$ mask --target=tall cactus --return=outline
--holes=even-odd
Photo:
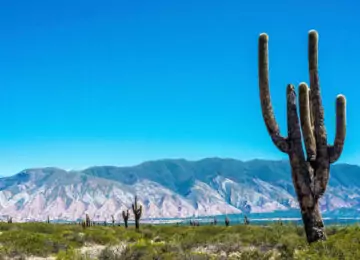
[[[128,221],[129,217],[130,213],[129,215],[129,210],[124,210],[122,211],[122,215],[124,222],[125,228],[128,228]]]
[[[329,177],[330,164],[338,160],[342,152],[344,144],[346,132],[346,101],[344,95],[338,95],[336,99],[336,133],[334,145],[327,145],[327,134],[324,123],[324,110],[320,93],[318,70],[318,33],[313,30],[309,32],[308,53],[308,59],[310,79],[310,89],[305,83],[301,83],[299,87],[299,99],[300,121],[297,112],[296,95],[294,86],[290,84],[287,87],[287,114],[288,136],[284,138],[281,134],[273,112],[269,91],[268,38],[268,34],[261,34],[259,38],[258,55],[259,85],[262,113],[267,129],[274,144],[281,151],[288,154],[291,166],[293,183],[298,199],[308,243],[326,239],[325,229],[319,208],[319,198],[325,193]],[[302,142],[304,140],[306,156],[305,157]]]
[[[142,213],[142,205],[138,206],[137,200],[137,196],[135,196],[135,201],[133,205],[132,203],[132,208],[135,219],[135,225],[136,229],[139,229],[139,221],[141,217]]]

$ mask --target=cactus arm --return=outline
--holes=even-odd
[[[343,148],[345,140],[346,132],[346,100],[345,96],[341,95],[338,95],[336,101],[336,132],[334,144],[328,147],[329,155],[329,159],[330,163],[333,163],[337,161],[341,155]]]
[[[313,173],[309,165],[305,160],[304,151],[302,144],[302,135],[299,117],[297,111],[297,101],[295,89],[293,85],[289,84],[287,87],[287,111],[288,131],[289,143],[291,148],[289,154],[290,163],[291,163],[293,181],[295,189],[301,204],[306,207],[313,207],[315,202],[311,199],[309,199],[313,193],[313,187],[312,183],[313,179]],[[308,93],[306,91],[306,97],[308,97]],[[300,95],[298,99],[301,99]]]
[[[306,151],[308,161],[315,161],[316,157],[316,143],[313,131],[312,122],[312,117],[311,104],[309,100],[309,89],[306,83],[301,83],[299,87],[299,99],[300,115],[302,132],[303,134]]]
[[[269,87],[269,76],[268,53],[268,35],[264,33],[260,35],[259,40],[258,53],[259,51],[259,68],[258,66],[259,74],[259,84],[261,105],[263,118],[269,134],[273,142],[278,149],[284,153],[288,153],[289,149],[286,137],[281,136],[278,124],[275,118],[271,102]]]
[[[310,80],[310,84],[311,94],[310,101],[312,105],[314,118],[314,123],[316,146],[317,152],[316,156],[320,159],[317,161],[324,160],[328,157],[327,148],[327,136],[326,129],[324,123],[324,109],[322,105],[322,102],[320,90],[318,70],[318,35],[316,31],[312,30],[309,32],[308,55],[309,70]]]
[[[310,81],[311,97],[310,97],[313,110],[314,122],[314,134],[316,142],[316,169],[314,173],[314,193],[315,199],[319,198],[325,193],[327,185],[329,178],[329,151],[327,141],[327,134],[326,129],[324,123],[324,109],[322,105],[321,95],[320,90],[318,70],[318,33],[312,29],[309,33],[308,56],[309,69]]]
[[[291,154],[295,155],[300,159],[304,159],[304,155],[302,145],[302,139],[299,120],[297,112],[296,95],[295,89],[293,85],[289,84],[287,87],[287,113],[288,131],[288,135],[290,142],[289,142],[291,149],[289,149],[289,153],[291,156]]]
[[[142,213],[142,206],[141,204],[138,211],[139,219],[141,217]]]
[[[135,214],[138,207],[137,204],[137,196],[135,196],[135,199],[133,204],[132,205],[132,209],[134,214]]]
[[[298,195],[298,199],[303,200],[305,194],[310,195],[312,192],[311,187],[311,183],[312,177],[309,171],[308,165],[305,161],[304,151],[302,145],[302,137],[299,117],[297,111],[297,101],[295,89],[293,85],[289,84],[287,87],[287,119],[288,125],[289,151],[289,157],[291,165],[292,171],[292,175],[294,187]]]

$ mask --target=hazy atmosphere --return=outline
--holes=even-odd
[[[255,1],[245,4],[240,1],[106,1],[13,1],[5,1],[0,7],[0,119],[0,175],[12,175],[26,168],[52,166],[68,169],[81,169],[95,165],[133,165],[149,160],[164,158],[184,158],[192,160],[207,157],[229,157],[245,160],[256,158],[278,159],[287,157],[275,148],[268,135],[261,115],[257,73],[257,41],[260,33],[267,32],[270,38],[270,87],[276,115],[282,131],[286,136],[286,83],[308,82],[307,47],[307,34],[310,29],[317,29],[319,33],[320,76],[329,142],[333,142],[335,126],[335,96],[341,92],[347,96],[348,127],[345,148],[340,162],[358,163],[359,155],[356,147],[360,146],[359,125],[355,115],[360,106],[358,100],[359,89],[354,81],[358,71],[359,52],[355,51],[360,40],[358,5],[355,1],[327,1],[326,5],[310,1]]]

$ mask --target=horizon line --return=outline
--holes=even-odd
[[[215,156],[213,157],[205,157],[198,159],[187,159],[183,157],[181,158],[163,158],[148,160],[143,161],[139,163],[126,165],[115,165],[117,164],[109,165],[95,165],[82,167],[77,169],[73,168],[67,169],[55,166],[45,166],[37,167],[25,168],[16,173],[8,175],[4,175],[0,176],[0,178],[4,178],[12,176],[28,170],[43,169],[52,169],[50,168],[56,169],[63,170],[67,172],[79,172],[84,171],[91,168],[100,167],[107,167],[126,168],[130,168],[139,166],[146,163],[150,163],[164,161],[180,161],[193,162],[197,162],[210,159],[229,160],[233,160],[241,162],[246,163],[258,160],[272,162],[277,162],[290,161],[284,158],[280,159],[255,158],[244,160],[238,158],[228,157],[223,157]],[[359,164],[344,162],[336,162],[330,165],[344,164],[347,165],[351,165],[360,167]]]

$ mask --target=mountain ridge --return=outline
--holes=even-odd
[[[26,169],[14,175],[0,178],[0,213],[3,217],[10,216],[20,221],[28,219],[45,220],[48,215],[53,219],[62,219],[73,220],[81,218],[87,213],[100,221],[111,218],[112,213],[117,219],[121,219],[121,211],[130,208],[134,196],[137,195],[144,206],[144,218],[156,218],[187,217],[195,215],[212,215],[250,213],[264,213],[282,210],[287,211],[299,208],[293,187],[288,160],[268,160],[256,159],[245,161],[228,158],[214,157],[191,161],[184,159],[165,159],[153,161],[148,161],[132,166],[121,167],[117,166],[94,166],[79,170],[72,170],[68,171],[55,167],[39,167]],[[360,166],[340,163],[331,166],[329,187],[324,197],[321,201],[321,208],[323,212],[350,210],[358,210],[360,203]]]

